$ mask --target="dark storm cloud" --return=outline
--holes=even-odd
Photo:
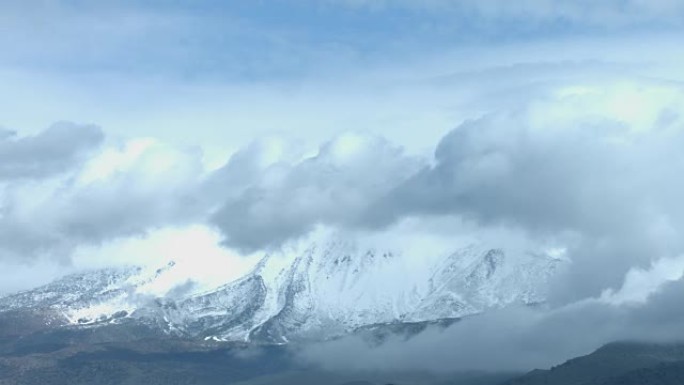
[[[104,140],[104,134],[98,127],[89,125],[80,125],[64,122],[52,125],[47,129],[33,136],[23,137],[18,137],[15,132],[0,128],[0,182],[7,179],[20,178],[39,178],[70,169],[77,163],[86,152],[94,150]]]

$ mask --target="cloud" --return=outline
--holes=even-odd
[[[103,141],[104,135],[100,128],[94,126],[78,125],[62,121],[51,126],[37,135],[26,137],[18,137],[16,132],[0,128],[0,180],[23,178],[41,178],[65,171],[75,166],[89,152],[93,152]]]
[[[684,123],[677,112],[684,107],[684,93],[678,84],[652,80],[611,77],[602,80],[592,77],[579,84],[576,79],[548,83],[515,102],[510,100],[479,118],[468,120],[444,136],[436,147],[433,161],[409,156],[400,148],[379,137],[347,133],[324,144],[311,156],[282,141],[258,142],[241,150],[202,187],[215,207],[211,222],[223,232],[226,246],[249,252],[277,247],[307,235],[319,225],[359,231],[386,228],[409,219],[426,226],[437,217],[470,223],[482,234],[498,228],[507,228],[545,248],[549,245],[562,248],[573,262],[565,274],[555,282],[550,301],[560,304],[598,295],[608,288],[615,289],[633,266],[647,267],[654,258],[669,257],[684,253],[684,245],[677,235],[684,223],[680,200],[684,187],[677,176],[684,160],[679,149],[684,143]],[[442,234],[461,231],[459,226],[453,226]]]
[[[589,79],[583,83],[576,79],[547,83],[519,100],[492,104],[493,111],[462,124],[440,139],[432,160],[410,155],[402,148],[377,135],[354,132],[342,133],[311,151],[305,146],[274,138],[257,141],[235,153],[224,166],[210,174],[204,167],[202,152],[145,138],[119,142],[111,140],[90,150],[88,145],[97,135],[88,130],[45,131],[32,137],[2,139],[3,156],[26,157],[13,163],[27,169],[20,175],[16,167],[4,178],[1,257],[6,258],[28,258],[47,253],[66,261],[77,245],[106,243],[114,239],[143,235],[154,229],[195,224],[212,224],[221,232],[226,246],[244,253],[272,249],[304,237],[320,226],[363,232],[388,227],[408,219],[427,225],[436,218],[455,219],[484,234],[500,227],[541,245],[563,248],[574,263],[565,275],[555,283],[551,301],[565,303],[600,294],[604,289],[617,287],[630,267],[648,266],[652,259],[681,254],[684,246],[676,235],[684,223],[684,213],[679,202],[683,187],[677,175],[684,160],[679,150],[684,140],[681,118],[677,112],[684,107],[682,91],[678,84],[652,80]],[[456,226],[440,232],[445,236],[460,229]]]
[[[574,261],[566,283],[559,282],[559,296],[565,301],[597,294],[608,285],[616,285],[629,268],[637,264],[648,264],[652,258],[675,255],[684,252],[684,245],[675,235],[684,225],[684,213],[678,197],[684,192],[684,185],[677,176],[684,159],[679,149],[684,143],[684,123],[674,111],[681,108],[684,97],[680,88],[642,82],[635,84],[611,84],[583,88],[557,89],[554,94],[522,103],[518,108],[491,114],[465,122],[443,138],[436,149],[434,164],[423,169],[381,198],[365,213],[367,222],[382,226],[410,216],[455,216],[470,219],[483,226],[508,226],[520,229],[541,240],[552,239],[567,246],[570,258]]]
[[[287,241],[306,235],[318,225],[345,226],[364,226],[358,220],[373,201],[410,175],[419,167],[420,161],[404,154],[401,148],[375,136],[355,133],[345,133],[322,145],[316,154],[293,162],[274,161],[264,167],[259,165],[275,150],[260,144],[251,146],[233,156],[226,166],[215,174],[213,183],[226,185],[223,203],[213,216],[212,221],[224,232],[226,245],[249,251],[280,246]]]
[[[661,342],[682,341],[684,337],[680,324],[684,319],[684,311],[678,305],[684,292],[684,280],[660,280],[656,290],[644,301],[618,304],[598,298],[587,299],[555,309],[514,307],[492,311],[462,320],[445,329],[434,327],[407,340],[394,338],[381,345],[372,347],[361,339],[353,337],[306,347],[296,353],[302,360],[334,370],[427,370],[441,372],[450,372],[476,370],[493,371],[526,371],[535,368],[547,368],[570,358],[589,353],[606,343],[622,340]],[[641,273],[659,275],[655,267]],[[625,291],[631,285],[629,276],[625,282]]]
[[[195,190],[204,173],[200,152],[176,148],[148,139],[123,142],[109,141],[103,146],[104,136],[99,129],[63,123],[53,126],[34,136],[21,138],[7,137],[0,144],[0,156],[3,160],[0,177],[2,192],[0,196],[0,259],[29,260],[48,256],[56,260],[69,261],[72,252],[79,245],[100,243],[122,237],[145,234],[150,229],[189,222],[205,214]]]

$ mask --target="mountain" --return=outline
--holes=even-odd
[[[589,355],[572,359],[561,365],[554,367],[549,370],[535,370],[521,377],[505,383],[505,385],[540,385],[544,384],[563,385],[678,385],[684,383],[684,345],[676,343],[666,344],[656,344],[629,342],[620,342],[606,345]]]
[[[360,247],[354,243],[336,241],[312,245],[300,251],[267,255],[245,276],[210,290],[197,293],[191,281],[176,280],[171,286],[169,278],[183,275],[176,264],[171,263],[159,269],[132,267],[99,270],[68,276],[43,287],[0,298],[0,337],[31,333],[45,329],[62,328],[141,327],[166,335],[203,340],[236,341],[276,344],[298,341],[324,340],[363,330],[374,330],[381,326],[411,325],[456,319],[514,303],[532,304],[543,302],[548,281],[565,263],[561,260],[545,254],[526,252],[507,253],[503,250],[471,246],[440,256],[431,256],[417,262],[397,251]]]
[[[391,336],[410,337],[430,327],[447,327],[459,319],[513,303],[536,304],[544,301],[547,284],[565,264],[563,260],[541,253],[502,250],[473,245],[453,252],[416,261],[395,250],[362,247],[348,242],[328,242],[298,251],[267,255],[245,276],[207,290],[185,278],[181,266],[172,262],[160,268],[126,267],[102,269],[67,276],[45,286],[0,298],[0,384],[158,384],[219,384],[234,383],[242,385],[344,383],[374,384],[599,385],[667,385],[684,383],[684,344],[614,343],[548,370],[537,370],[513,379],[511,373],[483,373],[439,374],[396,372],[328,372],[295,360],[291,349],[349,334],[360,335],[375,344]]]

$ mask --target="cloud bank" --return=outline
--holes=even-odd
[[[22,137],[5,132],[0,143],[2,198],[2,258],[25,258],[47,253],[59,254],[64,260],[79,243],[98,244],[168,226],[203,224],[214,227],[222,233],[224,246],[246,253],[273,249],[305,237],[319,226],[370,232],[385,229],[407,219],[428,221],[438,218],[454,218],[483,228],[508,227],[542,243],[562,245],[574,263],[566,279],[558,282],[555,299],[561,302],[594,296],[619,284],[630,267],[647,265],[655,258],[676,256],[684,251],[677,235],[683,224],[684,214],[679,198],[684,188],[678,177],[684,159],[679,150],[684,142],[681,111],[684,106],[684,95],[679,84],[652,80],[607,80],[572,86],[551,83],[534,91],[527,99],[500,105],[499,109],[460,124],[440,140],[432,157],[409,155],[402,147],[377,135],[361,132],[345,132],[313,149],[280,138],[257,141],[236,152],[224,166],[212,171],[205,165],[201,150],[168,145],[152,139],[113,140],[94,127],[61,123],[35,135]]]

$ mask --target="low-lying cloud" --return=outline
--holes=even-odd
[[[312,345],[297,351],[298,357],[306,362],[332,370],[427,370],[441,372],[451,372],[475,370],[490,371],[526,371],[535,368],[546,368],[577,356],[587,354],[605,344],[616,341],[638,341],[663,342],[684,341],[681,325],[684,320],[684,312],[678,304],[684,294],[684,280],[661,280],[661,286],[645,301],[632,301],[618,304],[605,298],[591,298],[558,308],[514,307],[490,311],[480,315],[464,319],[445,329],[433,327],[409,339],[393,338],[378,346],[372,346],[360,338],[352,337],[326,343]]]

